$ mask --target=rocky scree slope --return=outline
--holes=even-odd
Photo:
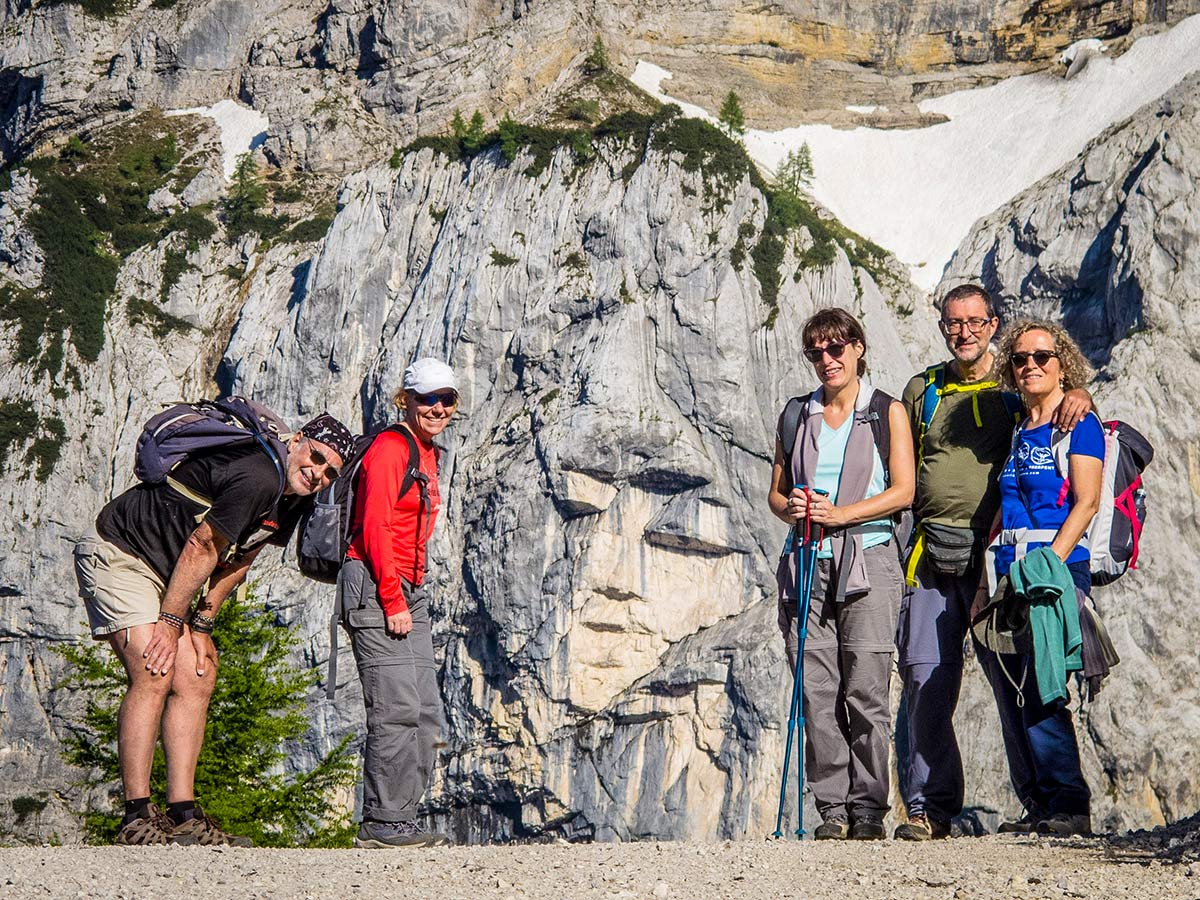
[[[389,420],[387,398],[414,354],[443,355],[461,372],[464,408],[447,437],[445,515],[435,535],[431,587],[448,724],[430,811],[462,840],[555,833],[574,838],[711,837],[766,833],[777,782],[788,681],[775,628],[773,567],[784,530],[763,512],[775,415],[787,397],[812,385],[811,371],[798,354],[800,324],[818,305],[845,304],[865,319],[878,380],[894,391],[931,348],[931,318],[884,260],[830,224],[775,233],[772,201],[754,184],[743,153],[709,126],[666,115],[595,142],[586,160],[571,148],[521,150],[510,163],[495,149],[461,162],[425,148],[346,178],[329,234],[317,243],[202,240],[190,257],[190,327],[157,338],[151,324],[127,314],[128,301],[160,290],[168,237],[139,247],[121,265],[98,353],[85,360],[68,341],[63,352],[79,386],[51,394],[52,374],[20,360],[9,342],[0,385],[4,397],[30,397],[39,420],[59,418],[69,439],[43,479],[8,480],[0,489],[13,514],[0,531],[4,599],[0,651],[1,804],[9,805],[34,790],[47,804],[37,817],[8,828],[26,836],[74,838],[72,810],[82,803],[55,751],[77,709],[53,644],[85,633],[70,566],[70,546],[105,500],[128,485],[133,444],[141,424],[163,402],[225,390],[263,399],[295,422],[325,408],[374,426]],[[260,588],[283,622],[302,625],[301,665],[324,665],[332,590],[300,579],[283,555],[259,563]],[[351,659],[344,646],[337,703],[314,697],[311,741],[292,756],[300,767],[347,731],[362,733],[362,709]],[[15,209],[34,174],[18,174],[4,200],[13,236],[31,212]],[[771,301],[761,282],[763,246],[774,247],[777,279]],[[11,461],[30,448],[21,435],[6,444]]]
[[[194,107],[235,96],[271,118],[267,151],[277,162],[344,173],[379,155],[378,148],[442,129],[456,111],[511,110],[524,119],[545,106],[599,34],[623,72],[643,58],[675,72],[672,94],[715,110],[730,87],[739,91],[754,126],[783,127],[803,120],[907,126],[925,121],[914,105],[921,99],[1051,65],[1059,52],[1078,38],[1095,37],[1120,43],[1141,28],[1168,25],[1200,10],[1199,0],[1110,0],[1081,4],[946,3],[817,5],[668,2],[649,4],[624,0],[477,0],[456,4],[438,0],[310,0],[156,0],[152,3],[94,0],[40,3],[12,0],[0,12],[0,161],[16,160],[41,143],[120,118],[129,109]],[[866,118],[846,105],[877,107]]]
[[[1097,702],[1085,708],[1081,720],[1082,744],[1096,812],[1103,790],[1116,802],[1101,819],[1109,827],[1180,819],[1200,807],[1200,785],[1194,776],[1200,765],[1200,625],[1188,609],[1200,569],[1200,426],[1194,413],[1200,402],[1200,367],[1194,349],[1200,345],[1200,270],[1194,249],[1200,236],[1200,76],[1190,76],[1156,102],[1094,140],[1077,161],[1036,184],[976,224],[949,265],[939,291],[967,279],[980,279],[999,300],[1004,316],[1045,318],[1064,324],[1099,371],[1093,390],[1103,418],[1122,418],[1146,435],[1157,450],[1146,477],[1150,508],[1139,571],[1095,592],[1098,607],[1123,659]],[[971,703],[989,703],[977,682]]]

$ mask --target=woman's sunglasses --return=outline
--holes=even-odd
[[[842,343],[830,343],[823,347],[811,347],[803,349],[803,354],[807,360],[813,363],[819,363],[827,352],[832,359],[840,359],[842,356],[848,343],[843,341]]]
[[[1017,369],[1024,368],[1031,358],[1038,367],[1044,369],[1052,358],[1058,358],[1057,351],[1039,350],[1031,353],[1019,352],[1013,352],[1010,357],[1012,366]]]
[[[451,391],[442,393],[437,392],[424,394],[420,393],[414,394],[415,399],[420,405],[432,407],[439,403],[446,408],[450,408],[457,405],[458,397],[456,393]]]

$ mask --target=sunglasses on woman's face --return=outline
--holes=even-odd
[[[1051,359],[1059,357],[1056,351],[1038,350],[1031,353],[1019,352],[1013,352],[1011,355],[1011,362],[1014,369],[1024,368],[1031,358],[1038,368],[1045,369]]]
[[[446,392],[442,393],[437,392],[424,394],[419,393],[414,395],[417,402],[421,405],[431,407],[436,406],[439,402],[445,408],[450,408],[456,405],[458,400],[457,394],[453,392]]]
[[[840,359],[849,343],[845,342],[839,343],[830,343],[822,347],[810,347],[804,349],[803,354],[807,360],[813,363],[817,363],[821,361],[826,353],[833,359]]]

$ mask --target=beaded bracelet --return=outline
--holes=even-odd
[[[192,612],[190,619],[190,625],[192,630],[198,633],[207,634],[212,634],[215,626],[215,621],[213,618],[198,612]]]
[[[169,624],[181,631],[183,630],[185,623],[184,619],[177,615],[160,610],[159,620]]]

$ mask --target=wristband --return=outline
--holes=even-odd
[[[176,628],[182,632],[185,624],[184,619],[177,615],[163,611],[160,611],[158,619]]]
[[[215,627],[215,621],[213,618],[198,612],[192,612],[189,623],[192,630],[198,633],[207,634],[212,634]]]

